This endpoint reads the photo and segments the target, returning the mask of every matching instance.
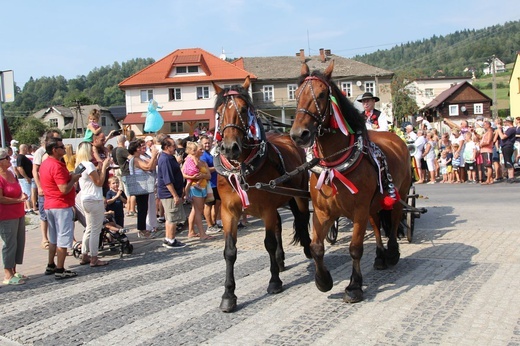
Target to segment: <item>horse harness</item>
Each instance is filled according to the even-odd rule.
[[[304,108],[297,109],[297,113],[304,113],[315,119],[318,124],[317,136],[321,137],[327,132],[333,132],[335,129],[321,129],[327,115],[334,117],[341,130],[348,138],[348,145],[343,149],[325,158],[320,158],[317,148],[316,140],[307,158],[307,162],[319,162],[310,168],[311,171],[319,176],[316,188],[320,189],[323,183],[329,183],[335,194],[336,189],[332,182],[333,178],[339,179],[353,194],[357,193],[357,188],[344,176],[348,173],[354,170],[361,161],[364,154],[376,169],[378,173],[378,184],[382,195],[385,189],[391,198],[395,199],[397,195],[393,179],[390,173],[385,155],[381,149],[373,142],[366,140],[360,132],[354,133],[345,131],[351,128],[347,125],[342,127],[340,122],[345,119],[338,108],[334,108],[333,103],[332,89],[328,82],[315,76],[310,76],[304,79],[304,84],[297,96],[298,101],[304,89],[309,86],[317,114],[313,113]],[[329,90],[329,98],[323,113],[319,105],[311,81],[318,80],[327,86]],[[330,162],[325,160],[342,154],[340,158]]]

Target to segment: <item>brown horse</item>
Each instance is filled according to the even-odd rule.
[[[213,83],[217,96],[215,107],[217,118],[216,138],[218,143],[214,163],[218,174],[218,189],[221,200],[221,216],[223,225],[225,242],[224,256],[226,263],[226,275],[225,288],[220,307],[223,312],[231,312],[236,308],[237,300],[235,293],[234,265],[237,255],[237,226],[243,212],[262,219],[265,225],[265,235],[264,244],[269,254],[271,276],[267,290],[268,294],[282,292],[282,282],[278,273],[285,269],[281,234],[282,228],[281,219],[277,209],[288,203],[294,216],[294,232],[293,243],[300,242],[308,258],[310,258],[310,247],[309,225],[310,215],[308,198],[302,197],[295,198],[259,189],[253,188],[257,183],[266,184],[305,163],[305,153],[301,148],[297,147],[288,135],[265,133],[247,91],[250,83],[248,76],[242,86],[235,85],[224,89]],[[304,172],[296,175],[282,185],[282,188],[303,190],[308,193],[308,174]]]
[[[361,265],[360,261],[363,254],[363,242],[368,221],[374,230],[377,246],[374,267],[378,269],[386,269],[388,264],[395,265],[399,259],[399,247],[397,241],[397,231],[401,218],[403,206],[399,201],[399,195],[406,199],[411,183],[409,152],[405,143],[395,133],[367,131],[365,120],[331,80],[334,64],[332,61],[323,74],[315,71],[310,76],[308,65],[302,64],[301,75],[297,92],[297,113],[290,132],[292,138],[300,147],[312,147],[313,156],[321,159],[320,164],[314,168],[310,179],[311,195],[314,210],[313,217],[313,237],[311,245],[311,251],[316,267],[315,282],[320,291],[329,291],[333,285],[331,276],[324,263],[324,239],[332,223],[340,216],[347,216],[353,223],[353,231],[349,250],[353,261],[350,282],[345,291],[344,301],[353,303],[363,300]],[[388,237],[387,249],[385,249],[381,237],[381,225]]]

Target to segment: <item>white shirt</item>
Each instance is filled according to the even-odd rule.
[[[364,112],[363,114],[366,118],[366,126],[368,130],[381,131],[388,131],[389,129],[388,123],[388,119],[387,115],[383,112],[382,111],[377,120],[379,128],[375,129],[372,127],[372,123],[370,121],[370,116],[367,117]],[[372,111],[371,114],[373,114]]]
[[[89,175],[96,169],[95,165],[89,161],[84,161],[80,163],[82,163],[86,169],[82,173],[79,182],[81,190],[81,201],[90,200],[103,200],[103,196],[102,187],[95,185],[93,181]]]
[[[406,133],[405,137],[407,141],[411,142],[415,142],[415,141],[417,138],[417,134],[415,132],[411,131],[412,132]]]
[[[414,155],[414,157],[418,160],[420,160],[424,151],[424,147],[426,143],[426,138],[423,136],[418,136],[414,144],[416,147],[416,151]]]

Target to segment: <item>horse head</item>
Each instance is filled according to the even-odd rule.
[[[236,85],[224,89],[214,83],[212,83],[217,94],[215,109],[217,116],[216,138],[219,143],[220,154],[224,155],[229,160],[237,160],[243,155],[243,149],[248,147],[249,143],[253,141],[260,136],[259,126],[257,116],[250,96],[248,90],[250,83],[250,78],[247,76],[242,86]]]
[[[346,97],[343,95],[337,86],[331,79],[334,66],[334,61],[332,61],[323,73],[316,71],[310,73],[307,63],[302,64],[298,88],[296,91],[297,105],[295,118],[290,133],[291,137],[298,146],[305,147],[309,147],[313,145],[317,137],[327,134],[333,134],[338,126],[345,135],[347,135],[346,130],[341,128],[344,126],[348,127],[348,132],[357,131],[363,131],[364,125],[359,113]]]

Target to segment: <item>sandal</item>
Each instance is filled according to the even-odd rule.
[[[41,248],[45,250],[48,250],[49,248],[49,243],[50,245],[49,241],[43,241],[41,244]]]
[[[19,273],[15,273],[14,276],[15,277],[19,278],[20,279],[25,280],[29,279],[29,277],[25,275]]]
[[[90,258],[89,256],[83,255],[82,254],[81,261],[79,263],[80,265],[84,265],[89,264],[91,259]]]
[[[200,234],[196,233],[192,234],[190,234],[189,233],[188,238],[195,238],[200,237]]]
[[[203,240],[209,240],[214,239],[214,237],[209,235],[203,235],[205,236],[201,236],[200,239]]]
[[[18,285],[25,284],[25,281],[18,277],[14,276],[9,279],[3,280],[2,284],[3,283],[5,285]]]
[[[96,262],[92,263],[90,263],[90,267],[99,267],[108,265],[109,263],[110,262],[106,261],[97,260]]]

